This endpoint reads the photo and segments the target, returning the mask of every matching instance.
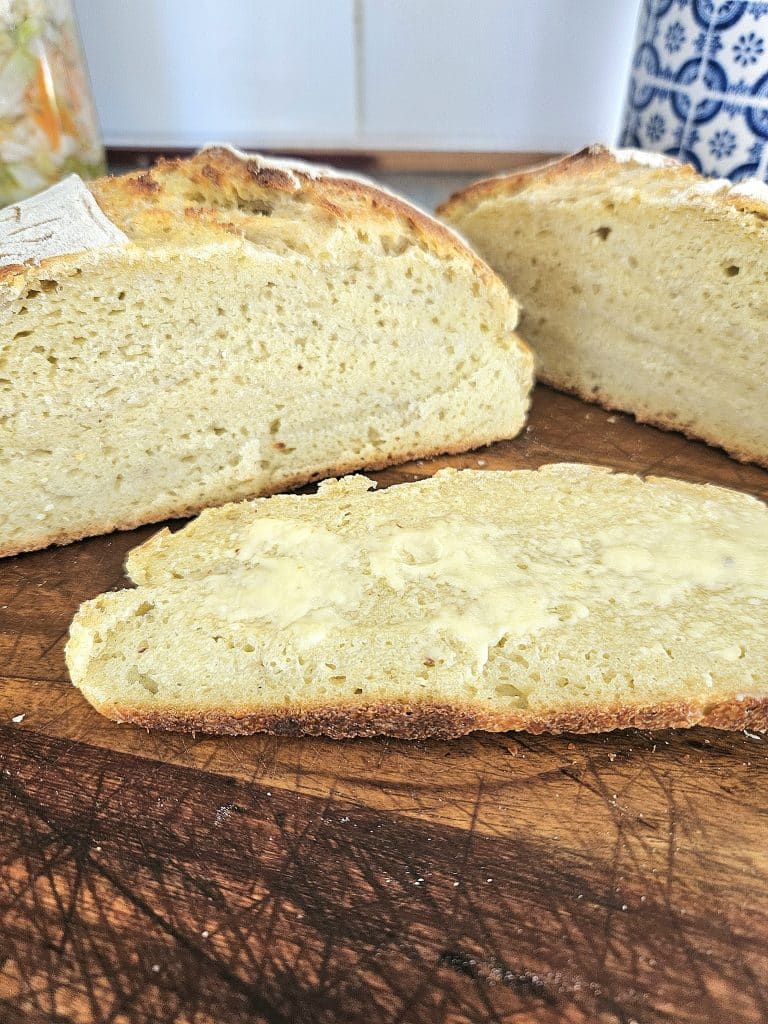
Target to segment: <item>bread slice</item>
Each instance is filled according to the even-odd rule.
[[[358,180],[249,156],[218,146],[186,160],[162,161],[153,169],[84,185],[75,178],[0,215],[0,364],[0,555],[194,512],[203,507],[290,488],[318,478],[441,452],[463,450],[516,435],[524,421],[532,379],[532,357],[514,333],[518,310],[502,282],[447,228],[392,195]]]
[[[364,476],[326,482],[315,496],[277,496],[208,511],[175,535],[163,530],[129,556],[127,570],[139,588],[104,594],[79,608],[65,653],[72,681],[98,710],[114,719],[153,727],[217,733],[325,734],[338,737],[384,733],[400,737],[454,736],[474,730],[599,731],[622,727],[692,726],[768,729],[768,508],[752,497],[726,489],[617,474],[593,466],[560,464],[533,471],[492,472],[443,470],[431,479],[374,492]]]
[[[759,182],[712,181],[668,158],[632,150],[614,152],[598,145],[534,171],[482,181],[455,196],[437,212],[464,234],[522,302],[521,332],[534,349],[540,380],[608,407],[629,411],[641,420],[719,445],[738,459],[768,465],[768,285],[764,270],[768,247],[768,187]]]

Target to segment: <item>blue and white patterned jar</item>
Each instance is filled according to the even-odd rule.
[[[620,144],[665,153],[692,164],[701,173],[738,180],[749,176],[768,181],[768,2],[734,0],[642,0]]]

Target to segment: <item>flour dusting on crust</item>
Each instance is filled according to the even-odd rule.
[[[36,264],[47,258],[128,243],[128,237],[106,217],[80,177],[73,174],[35,196],[0,210],[0,266]]]
[[[608,151],[618,163],[627,163],[632,162],[654,168],[665,168],[679,165],[679,161],[663,154],[641,150],[636,148],[616,148],[606,147]]]

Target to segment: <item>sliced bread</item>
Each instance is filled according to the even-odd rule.
[[[712,181],[669,158],[632,150],[616,151],[595,146],[537,170],[481,181],[455,196],[437,211],[446,222],[457,228],[504,279],[523,305],[521,332],[534,349],[539,379],[588,400],[633,413],[638,419],[722,446],[737,459],[768,464],[768,283],[764,270],[768,248],[768,187],[759,182]]]
[[[597,467],[563,464],[532,471],[490,472],[445,470],[430,479],[374,492],[364,476],[326,482],[315,496],[277,496],[208,511],[176,534],[163,530],[129,556],[127,569],[138,588],[103,595],[82,605],[72,625],[66,655],[72,681],[99,711],[117,720],[177,730],[231,733],[428,736],[454,736],[474,730],[599,731],[620,727],[706,726],[768,729],[768,508],[751,496],[720,488],[618,474]]]
[[[502,282],[450,230],[396,197],[358,180],[213,147],[187,160],[161,161],[154,169],[84,184],[74,177],[44,194],[0,213],[0,555],[177,516],[235,499],[287,489],[324,476],[446,451],[458,451],[516,435],[524,422],[532,379],[532,356],[514,333],[518,310]]]

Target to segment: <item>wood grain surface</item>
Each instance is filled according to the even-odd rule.
[[[369,1024],[488,1022],[554,1024],[764,1024],[768,1015],[768,743],[757,736],[701,730],[577,737],[478,734],[453,742],[186,737],[115,725],[94,712],[67,681],[62,652],[70,619],[80,601],[122,584],[124,555],[156,526],[0,561],[0,1021],[16,1024],[198,1024],[363,1022]],[[510,469],[569,459],[732,486],[768,499],[768,472],[729,460],[723,453],[539,388],[529,428],[519,439],[466,455],[416,463],[375,475],[383,485],[424,476],[444,465]]]

